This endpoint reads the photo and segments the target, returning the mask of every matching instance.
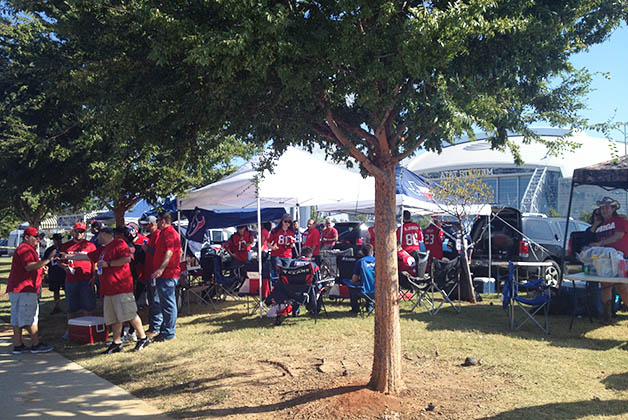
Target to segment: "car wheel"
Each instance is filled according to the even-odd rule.
[[[545,268],[544,275],[547,284],[551,287],[557,288],[559,283],[561,272],[559,265],[555,261],[551,260],[547,260],[547,262],[551,262],[553,264],[550,266]]]

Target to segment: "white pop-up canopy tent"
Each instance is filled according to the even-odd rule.
[[[257,208],[258,230],[258,237],[261,237],[261,208],[276,207],[317,206],[345,201],[348,196],[357,197],[375,188],[373,182],[363,178],[357,173],[352,172],[330,163],[325,162],[304,151],[291,147],[275,162],[273,173],[265,170],[262,175],[257,169],[259,157],[254,158],[245,164],[232,174],[214,183],[192,191],[179,200],[179,210],[193,210],[197,208],[208,210],[232,210]],[[258,258],[259,277],[261,282],[262,265],[261,258]],[[260,316],[262,316],[262,288],[260,283]],[[260,242],[258,240],[258,256],[262,255]]]
[[[214,183],[189,192],[180,202],[180,210],[192,210],[197,207],[209,210],[281,207],[312,206],[340,202],[351,196],[365,194],[374,189],[374,182],[362,178],[359,174],[347,170],[339,166],[323,161],[304,151],[291,147],[276,161],[272,174],[266,170],[261,177],[256,168],[260,157],[253,158],[232,174]]]

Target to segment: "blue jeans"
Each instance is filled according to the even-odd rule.
[[[150,302],[150,306],[155,308],[150,310],[150,327],[151,331],[156,332],[168,339],[175,337],[175,330],[177,318],[177,310],[175,289],[178,282],[178,278],[157,278],[153,294],[153,298]]]
[[[154,333],[158,333],[160,332],[163,319],[160,308],[159,303],[159,297],[156,290],[156,284],[155,286],[152,284],[154,280],[150,280],[147,286],[147,297],[149,305],[149,331]]]
[[[89,312],[94,310],[96,306],[96,296],[92,288],[89,283],[89,279],[77,282],[66,282],[65,285],[67,308],[67,313],[76,313],[80,311],[84,311]]]
[[[277,267],[279,266],[284,267],[289,267],[291,260],[292,262],[292,258],[280,257],[275,256],[271,256],[271,278],[273,282],[277,280],[279,276],[279,271]]]

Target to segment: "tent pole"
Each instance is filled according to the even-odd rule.
[[[491,206],[491,211],[487,219],[488,219],[488,255],[489,261],[488,268],[488,272],[489,282],[492,277],[492,234],[491,230],[492,220],[492,208]],[[495,290],[497,291],[497,287]]]
[[[572,178],[569,200],[568,205],[568,209],[566,217],[566,222],[563,240],[562,250],[561,265],[561,274],[564,275],[567,267],[566,260],[566,247],[568,239],[568,231],[570,214],[571,214],[574,185],[573,176]],[[562,275],[560,280],[559,278],[559,286],[562,282]],[[574,297],[575,295],[575,287],[574,289]]]
[[[181,213],[180,209],[181,205],[179,198],[177,196],[176,200],[177,204],[177,216],[178,228],[179,238],[181,238]],[[185,257],[187,254],[188,243],[188,239],[186,238],[184,249],[184,251],[181,256],[180,258],[180,262],[181,262],[185,261]],[[186,266],[186,273],[187,271],[187,264]]]
[[[258,246],[258,265],[259,283],[260,317],[261,319],[263,316],[263,296],[262,292],[263,288],[262,265],[262,243],[261,245],[262,236],[261,232],[262,232],[261,218],[260,199],[258,193],[257,200],[257,232],[258,238],[257,242]]]

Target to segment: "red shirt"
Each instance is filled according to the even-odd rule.
[[[402,227],[398,228],[397,233],[397,240],[401,242],[402,248],[409,253],[420,250],[420,242],[423,241],[423,235],[420,226],[412,222],[404,223]]]
[[[325,228],[322,232],[321,236],[322,238],[322,245],[335,245],[338,237],[338,231],[333,227],[328,227],[330,228]]]
[[[369,239],[369,243],[373,248],[374,250],[375,246],[375,232],[373,227],[371,226],[372,227],[368,227]]]
[[[74,269],[74,275],[70,271],[66,272],[65,282],[72,283],[91,280],[93,274],[93,263],[90,261],[73,261],[70,267]],[[96,248],[95,244],[86,240],[81,240],[77,242],[74,239],[61,244],[60,252],[71,254],[87,254],[95,250]]]
[[[261,237],[262,251],[268,251],[269,247],[268,246],[268,241],[270,234],[270,232],[266,229],[262,228],[261,233]]]
[[[147,248],[145,258],[143,279],[147,282],[151,278],[152,274],[159,265],[155,266],[154,264],[156,245],[158,239],[161,231],[158,229],[149,235],[147,244]]]
[[[243,235],[240,235],[239,232],[235,232],[229,239],[227,243],[227,248],[230,252],[234,254],[236,258],[242,262],[248,262],[248,256],[250,249],[253,242],[253,236],[250,231],[246,230]]]
[[[23,242],[16,248],[12,260],[11,270],[9,276],[7,284],[7,292],[18,293],[39,293],[42,279],[42,268],[31,271],[26,271],[25,267],[29,264],[40,260],[37,252],[29,243]]]
[[[296,241],[295,234],[292,229],[285,230],[278,228],[273,231],[270,235],[269,239],[269,243],[277,245],[279,248],[271,251],[271,256],[287,258],[292,258],[292,246]]]
[[[610,237],[616,232],[622,232],[624,233],[623,237],[616,242],[604,245],[604,246],[613,248],[624,253],[624,257],[628,256],[628,232],[628,220],[621,216],[612,216],[608,222],[604,222],[596,229],[595,233],[597,241]]]
[[[161,231],[159,238],[156,244],[155,257],[153,261],[154,271],[159,268],[164,260],[167,249],[172,251],[172,255],[160,278],[179,278],[180,274],[180,268],[181,246],[180,238],[175,228],[171,224]]]
[[[398,271],[404,271],[410,274],[414,274],[414,267],[416,263],[415,259],[405,250],[399,250],[397,255],[398,257]]]
[[[111,296],[133,292],[133,279],[129,263],[122,266],[102,267],[102,274],[99,274],[101,296]],[[101,259],[106,262],[110,262],[118,259],[131,256],[128,244],[123,239],[113,239],[109,244],[102,246],[87,254],[90,260],[95,263]]]
[[[305,241],[303,245],[312,248],[313,252],[313,255],[320,255],[320,250],[321,244],[320,233],[316,227],[312,227],[304,233],[305,238],[306,236]]]
[[[427,249],[430,253],[431,258],[439,259],[443,259],[443,252],[442,245],[444,241],[444,232],[441,227],[430,224],[423,232],[424,243]]]
[[[138,234],[134,241],[134,244],[139,245],[141,245],[145,243],[145,241],[148,241],[148,237],[145,236],[141,234]]]

